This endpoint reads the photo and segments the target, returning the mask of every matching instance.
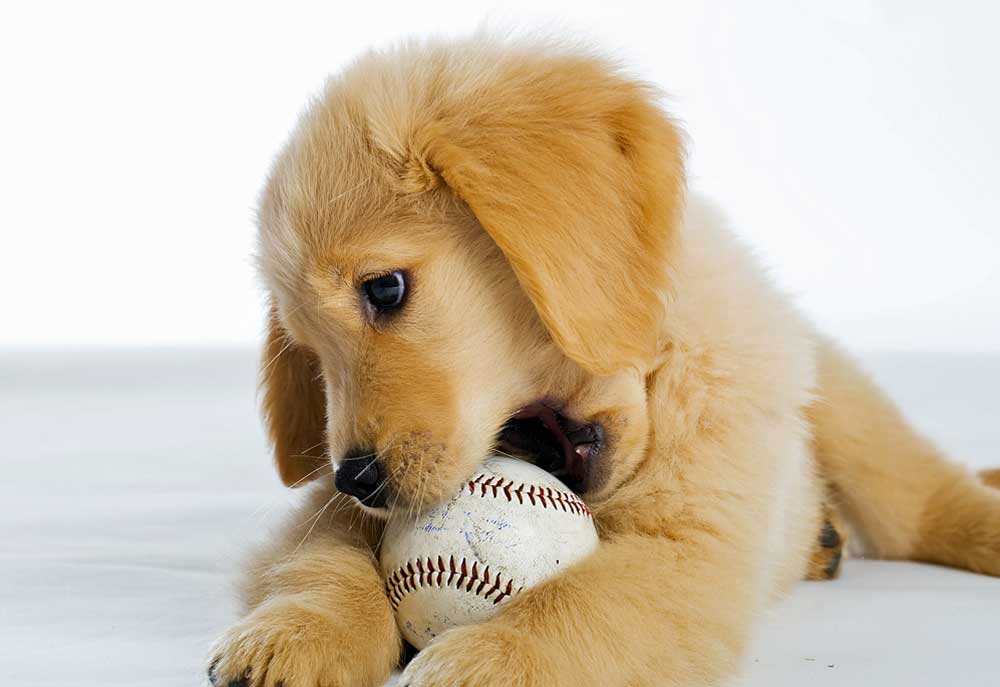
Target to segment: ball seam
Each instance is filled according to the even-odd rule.
[[[473,561],[470,566],[467,558],[456,559],[452,554],[446,563],[443,557],[439,555],[436,560],[430,556],[414,559],[396,568],[386,579],[386,592],[395,611],[408,594],[427,587],[452,588],[490,600],[495,606],[520,591],[522,587],[515,588],[513,579],[498,573],[492,574],[488,565],[480,570],[478,561]]]
[[[548,487],[518,482],[495,475],[480,474],[466,484],[470,494],[474,495],[478,492],[481,497],[491,496],[496,499],[503,495],[509,503],[516,498],[519,504],[526,504],[563,511],[586,517],[592,517],[592,513],[586,503],[575,494]]]

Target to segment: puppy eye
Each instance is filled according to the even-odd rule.
[[[377,312],[384,312],[399,308],[404,302],[406,295],[406,279],[403,271],[395,271],[363,281],[363,289],[366,299]]]

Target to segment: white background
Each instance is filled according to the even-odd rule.
[[[186,3],[22,3],[4,8],[0,21],[0,245],[0,344],[246,344],[257,339],[261,326],[261,299],[252,270],[253,208],[268,165],[309,96],[360,50],[410,35],[466,33],[486,20],[495,25],[574,31],[619,56],[671,93],[670,108],[690,132],[692,183],[718,200],[808,312],[852,347],[970,352],[1000,350],[1000,289],[997,285],[1000,161],[997,4],[890,1],[691,3],[504,2],[463,2]]]
[[[262,305],[252,269],[253,206],[268,166],[309,96],[359,51],[408,35],[467,33],[486,19],[497,25],[574,30],[613,52],[671,93],[670,107],[690,132],[692,182],[717,199],[808,312],[855,349],[916,425],[954,458],[976,467],[997,465],[1000,446],[994,391],[1000,386],[1000,289],[997,285],[1000,163],[998,5],[904,1],[681,3],[509,2],[502,12],[474,2],[389,4],[327,1],[321,4],[187,3],[5,3],[0,22],[0,345],[33,349],[0,352],[0,505],[0,673],[9,684],[55,687],[203,685],[209,645],[238,615],[231,585],[251,540],[265,539],[299,495],[279,486],[254,403],[256,356],[248,346],[260,334]],[[873,685],[919,687],[995,685],[1000,582],[968,573],[914,564],[848,561],[841,582],[802,585],[762,620],[747,655],[741,687]],[[36,351],[64,345],[237,345],[237,349]]]

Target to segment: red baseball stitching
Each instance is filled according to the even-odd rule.
[[[399,604],[406,595],[426,586],[456,588],[492,601],[496,605],[520,591],[520,587],[514,589],[512,578],[505,579],[499,573],[491,575],[488,565],[480,572],[477,560],[473,561],[471,568],[464,557],[457,561],[450,555],[447,565],[441,555],[435,559],[429,557],[416,559],[398,567],[386,579],[386,591],[394,609],[398,609]],[[470,495],[490,496],[496,498],[503,496],[511,503],[516,497],[518,503],[557,509],[580,516],[593,517],[589,508],[576,494],[537,485],[530,485],[493,475],[480,474],[466,484]]]
[[[451,587],[471,593],[498,604],[522,589],[513,587],[513,579],[505,578],[498,573],[492,576],[488,565],[480,572],[477,561],[473,561],[471,569],[464,557],[458,561],[451,555],[447,564],[439,555],[436,560],[429,557],[408,562],[395,570],[386,578],[386,592],[395,611],[404,597],[420,588],[431,586],[442,588]]]
[[[489,476],[481,474],[468,482],[467,487],[472,496],[478,491],[481,497],[491,496],[496,498],[502,495],[510,502],[516,497],[519,504],[525,504],[525,497],[532,506],[539,505],[544,508],[560,509],[567,512],[588,517],[592,517],[589,507],[575,494],[548,487],[543,487],[532,484],[528,485],[494,475]]]

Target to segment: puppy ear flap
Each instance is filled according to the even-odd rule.
[[[551,335],[565,353],[585,368],[600,375],[646,363],[656,354],[668,279],[667,268],[684,190],[683,136],[656,104],[656,94],[646,85],[625,79],[600,61],[567,59],[561,63],[518,64],[495,76],[474,101],[483,105],[471,113],[467,106],[442,107],[416,135],[413,147],[423,166],[434,171],[466,203],[506,257]]]
[[[325,453],[325,395],[321,383],[321,372],[318,362],[311,352],[295,345],[280,323],[275,309],[272,305],[261,364],[260,381],[263,392],[263,413],[274,450],[274,459],[282,482],[288,487],[297,487],[319,477],[328,463]]]

